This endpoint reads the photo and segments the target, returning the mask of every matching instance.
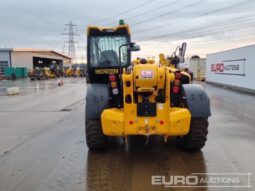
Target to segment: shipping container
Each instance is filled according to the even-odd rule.
[[[15,68],[7,67],[5,68],[4,69],[4,76],[10,78],[13,73],[15,73]]]
[[[7,67],[5,68],[4,69],[4,76],[8,78],[12,78],[12,75],[15,74],[15,77],[18,78],[26,78],[28,76],[28,72],[27,68],[23,67],[19,67],[15,68],[11,67]]]
[[[254,73],[255,69],[255,45],[250,45],[252,46],[248,46],[234,49],[220,52],[207,55],[206,66],[207,64],[206,71],[206,81],[229,86],[240,89],[255,91],[255,77]]]
[[[196,80],[204,80],[206,75],[206,60],[205,58],[201,58],[197,57],[198,58],[191,58],[190,60],[190,64],[189,62],[190,69],[193,73],[193,78]]]
[[[27,68],[22,67],[18,67],[14,69],[16,70],[15,71],[17,78],[23,78],[27,77],[27,72],[28,74],[27,69]]]

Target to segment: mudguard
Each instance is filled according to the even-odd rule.
[[[200,85],[192,84],[184,84],[182,87],[183,93],[183,97],[186,102],[187,107],[190,111],[192,117],[197,118],[207,118],[210,116],[211,116],[210,104],[210,100],[207,94],[204,90]]]
[[[96,83],[92,84],[87,84],[86,104],[85,109],[85,118],[86,122],[89,120],[100,120],[103,110],[109,107],[109,89],[107,85],[108,84],[99,84]]]

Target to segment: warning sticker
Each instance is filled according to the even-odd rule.
[[[153,71],[151,70],[142,70],[140,74],[140,78],[145,79],[149,79],[153,78]]]

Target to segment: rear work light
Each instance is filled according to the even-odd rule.
[[[112,93],[115,95],[117,95],[119,92],[117,88],[113,88],[115,89],[112,89]]]

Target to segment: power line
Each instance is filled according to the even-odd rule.
[[[241,2],[233,5],[222,8],[209,12],[209,13],[202,14],[198,17],[206,16],[217,13],[230,9],[235,8],[235,7],[245,5],[246,3],[250,3],[250,0],[246,0],[246,1]],[[147,28],[144,28],[140,30],[135,31],[133,32],[137,33],[145,32],[158,29],[160,26],[160,28],[167,27],[170,25],[182,23],[184,22],[182,21],[178,22],[173,22],[175,23],[171,22],[162,24]]]
[[[132,27],[138,25],[143,24],[152,20],[163,17],[169,15],[174,14],[179,11],[181,11],[186,8],[189,8],[195,6],[200,3],[206,2],[208,0],[199,0],[195,2],[193,2],[180,8],[176,9],[175,9],[171,11],[168,10],[166,13],[159,15],[154,16],[141,21],[136,22],[129,25],[132,25]],[[153,2],[158,0],[152,0],[146,4],[144,3],[135,7],[136,8],[131,8],[123,12],[122,14],[125,14],[131,11],[133,11],[140,8],[141,6],[142,8],[145,4],[147,5]],[[120,17],[120,14],[119,14],[99,21],[94,22],[93,24],[95,24],[103,22],[113,18]],[[144,15],[139,14],[132,17],[134,17],[135,18]],[[155,8],[148,11],[144,12],[145,14],[149,13],[149,11],[151,11],[155,10]],[[159,6],[161,7],[157,7],[157,9],[163,8],[163,6]],[[175,1],[171,4],[174,4],[178,2],[178,1]],[[172,3],[168,3],[168,4],[163,5],[165,6],[169,5]],[[179,3],[181,1],[183,0],[179,0]],[[110,23],[110,24],[114,23],[112,22]],[[107,23],[108,24],[109,24],[109,22]],[[86,26],[88,26],[87,24]]]
[[[73,24],[71,20],[68,24],[66,24],[64,25],[68,27],[68,32],[65,32],[62,34],[68,36],[68,41],[66,41],[64,42],[68,44],[68,56],[72,58],[72,62],[75,62],[76,55],[75,52],[75,44],[79,43],[75,41],[74,36],[78,36],[77,32],[76,34],[75,31],[75,27],[78,25]]]
[[[152,13],[150,12],[157,10],[155,11],[160,10],[167,7],[168,5],[172,5],[172,6],[176,4],[182,2],[180,1],[185,1],[183,0],[175,0],[175,1],[168,3],[152,9],[150,9],[146,11],[140,13],[136,15],[132,15],[134,16],[124,18],[125,20],[129,20],[128,21],[138,17],[143,16],[149,13]],[[113,22],[110,22],[106,23],[106,25],[111,24],[113,24]]]
[[[62,41],[63,39],[63,34],[62,34],[64,30],[65,32],[65,27],[62,32],[60,34],[56,35],[56,37],[49,43],[49,47],[52,49],[56,47],[56,45]]]
[[[235,31],[246,29],[251,27],[254,26],[254,16],[250,21],[244,22],[242,24],[234,23],[238,25],[238,27],[235,26],[237,25],[231,25],[230,23],[230,27],[226,26],[222,26],[217,28],[218,29],[213,31],[213,30],[209,28],[206,28],[206,30],[203,30],[198,33],[199,32],[186,31],[174,34],[166,40],[174,39],[172,40],[188,39],[193,39],[198,37],[200,38],[208,36],[210,36],[226,32],[230,32]],[[204,39],[205,40],[201,40],[201,42],[208,42],[208,40]],[[212,40],[214,41],[214,42],[218,40],[216,39]],[[221,36],[224,38],[227,38],[223,36]],[[219,41],[219,38],[218,39]]]
[[[60,44],[63,39],[63,37],[61,33],[60,35],[58,35],[53,43],[51,43],[50,48],[53,49],[58,45]]]
[[[183,1],[185,0],[177,0],[172,2],[171,2],[155,8],[151,9],[136,15],[132,16],[126,19],[133,19],[138,17],[143,16],[149,13],[150,13],[155,10],[162,10],[160,9],[165,8],[169,5],[174,6],[174,5]]]
[[[84,26],[82,27],[85,27],[89,25],[95,25],[93,24],[103,23],[103,22],[111,20],[126,14],[132,11],[134,11],[140,8],[159,0],[151,0],[144,2],[128,9],[124,10],[123,11],[118,13],[118,14],[113,15],[103,19],[99,20],[96,21],[91,23]]]
[[[177,13],[178,11],[182,11],[184,9],[190,8],[196,6],[197,4],[206,2],[208,0],[198,0],[198,1],[190,3],[182,7],[175,9],[171,11],[168,10],[166,13],[159,15],[153,16],[149,18],[136,22],[132,24],[129,25],[135,26],[138,25],[143,24],[152,20],[156,19],[170,15]]]
[[[143,41],[147,39],[150,40],[160,39],[168,37],[168,41],[172,36],[172,39],[182,38],[189,37],[201,37],[204,33],[208,34],[207,33],[211,34],[213,32],[212,29],[213,28],[222,28],[223,32],[228,30],[229,27],[231,30],[241,28],[243,23],[244,24],[254,25],[254,16],[251,17],[249,21],[247,16],[242,16],[244,17],[239,18],[239,25],[236,24],[238,24],[238,20],[236,18],[232,19],[235,23],[233,24],[230,22],[231,20],[224,21],[220,22],[216,22],[213,26],[210,24],[208,26],[204,26],[204,28],[200,27],[195,28],[177,32],[168,33],[161,35],[149,37],[144,38],[139,40]],[[225,23],[230,23],[227,25],[221,26]]]
[[[248,35],[247,33],[245,36],[239,36],[241,35],[235,36],[234,34],[234,36],[230,38],[228,37],[216,38],[215,37],[212,39],[205,40],[201,40],[196,42],[191,43],[194,44],[198,46],[199,45],[205,45],[209,43],[215,43],[215,41],[219,41],[221,42],[225,41],[230,42],[237,39],[240,40],[244,39],[243,40],[247,39],[248,36],[249,39],[253,39],[253,41],[255,41],[254,38],[254,33],[255,31],[251,31],[252,34]],[[236,29],[235,27],[235,32],[239,32],[245,29],[249,28],[253,25],[255,24],[250,25],[252,24],[246,24],[241,27]],[[212,33],[213,34],[221,33],[226,32],[233,31],[234,27],[231,29],[229,29],[226,31],[223,30]]]
[[[253,44],[255,43],[254,36],[252,33],[251,35],[242,37],[239,36],[234,38],[228,39],[218,39],[217,41],[215,40],[206,40],[202,43],[199,43],[193,42],[191,45],[192,50],[196,50],[207,49],[205,54],[207,54],[215,52],[215,49],[218,51],[219,51],[219,48],[215,48],[216,47],[211,45],[215,44],[216,42],[225,45],[225,47],[238,48],[236,47],[244,46],[248,45]],[[230,48],[223,48],[223,50],[221,46],[222,51]],[[200,53],[198,52],[200,51],[196,51],[196,54]],[[207,50],[209,49],[210,51]]]
[[[175,36],[176,38],[176,36],[184,33],[191,34],[191,32],[195,32],[198,31],[198,33],[201,29],[201,27],[196,27],[196,28],[183,31],[179,32],[174,32],[158,35],[156,36],[146,37],[151,40],[164,38],[167,37]],[[240,3],[236,4],[223,8],[213,11],[206,15],[214,14],[217,13],[221,11],[225,11],[225,10],[234,8],[234,7],[243,5],[248,2],[249,2],[249,0],[245,0],[247,1],[244,1]],[[220,22],[216,23],[212,23],[215,24],[212,26],[214,26],[228,22],[230,22],[229,20],[227,21]],[[235,18],[231,20],[235,21],[234,22],[236,26],[237,21],[236,23],[236,18]],[[245,20],[247,21],[248,16],[244,16]],[[212,24],[207,25],[210,27],[211,25]],[[143,39],[141,40],[145,40],[147,39]]]

